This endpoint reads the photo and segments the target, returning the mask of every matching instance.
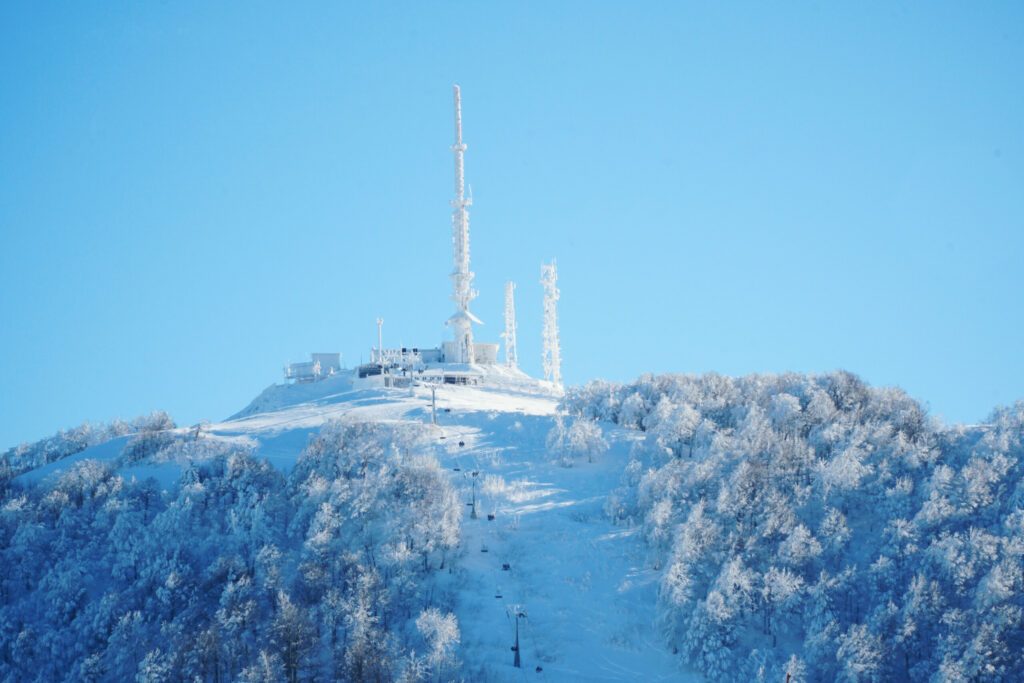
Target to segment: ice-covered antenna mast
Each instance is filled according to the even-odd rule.
[[[452,147],[455,161],[455,197],[451,203],[453,210],[452,218],[453,270],[451,274],[453,289],[452,297],[456,304],[456,312],[448,319],[447,324],[453,328],[455,357],[447,358],[447,362],[464,363],[474,363],[474,352],[472,323],[481,323],[469,310],[469,304],[478,294],[471,288],[474,275],[470,270],[469,227],[468,207],[472,204],[472,199],[465,196],[464,166],[464,154],[466,147],[462,139],[461,96],[459,85],[454,85],[455,122],[455,142]]]
[[[502,336],[505,342],[506,367],[513,368],[518,367],[516,342],[516,324],[514,298],[515,283],[511,281],[507,281],[505,289],[505,310],[504,314],[505,330]]]
[[[554,260],[549,264],[541,264],[541,283],[544,289],[543,310],[543,368],[545,379],[559,387],[562,383],[560,365],[560,344],[557,317],[557,302],[559,298],[559,291],[557,287],[557,275],[556,264]]]

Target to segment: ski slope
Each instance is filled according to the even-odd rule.
[[[603,515],[604,496],[616,485],[629,445],[623,433],[603,461],[566,468],[546,460],[543,445],[552,415],[522,416],[515,413],[475,413],[470,410],[454,410],[441,425],[447,436],[445,463],[462,475],[464,489],[474,470],[478,472],[477,517],[463,520],[465,553],[460,565],[466,576],[457,604],[463,639],[463,657],[473,680],[641,681],[680,680],[680,672],[653,629],[657,575],[642,565],[643,549],[634,529],[614,528]],[[513,669],[514,616],[518,611],[527,614],[520,624],[521,669]]]

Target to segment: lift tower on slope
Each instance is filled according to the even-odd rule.
[[[469,311],[469,304],[478,294],[472,287],[473,274],[470,270],[469,225],[468,207],[472,205],[472,199],[465,196],[464,170],[464,153],[467,148],[462,139],[461,96],[459,85],[454,85],[455,120],[455,142],[452,147],[455,163],[455,198],[451,201],[452,209],[453,270],[451,274],[453,286],[452,298],[456,304],[456,312],[448,319],[447,324],[452,327],[454,336],[453,353],[445,360],[450,363],[471,363],[475,362],[472,324],[482,322]]]

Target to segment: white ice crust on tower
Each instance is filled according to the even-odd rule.
[[[464,168],[464,154],[466,147],[462,140],[461,95],[459,85],[454,85],[455,120],[455,142],[452,146],[455,162],[455,198],[450,202],[453,208],[452,219],[453,265],[451,276],[453,287],[452,298],[456,304],[456,311],[446,322],[453,330],[455,354],[445,360],[452,363],[474,363],[474,353],[472,324],[482,322],[469,311],[469,304],[478,294],[472,287],[473,274],[470,270],[469,225],[468,207],[472,204],[472,199],[465,196]]]
[[[504,316],[505,330],[502,336],[505,343],[505,361],[506,367],[513,368],[518,368],[516,341],[516,325],[514,295],[515,283],[511,281],[507,281],[505,288],[505,305]]]
[[[550,264],[541,264],[541,283],[544,289],[543,310],[543,353],[542,360],[545,380],[549,381],[560,387],[562,383],[560,364],[560,344],[557,317],[557,302],[559,298],[559,291],[557,287],[557,276],[556,263],[553,259]]]

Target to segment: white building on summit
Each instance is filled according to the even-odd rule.
[[[294,363],[287,364],[284,370],[285,378],[300,383],[311,382],[331,376],[341,371],[340,353],[334,352],[332,353],[311,353],[311,360],[306,362]]]
[[[470,268],[469,209],[473,198],[466,194],[464,161],[467,147],[463,140],[461,91],[459,85],[454,85],[454,143],[451,147],[454,154],[454,197],[450,202],[452,207],[451,228],[453,252],[451,278],[455,312],[444,322],[452,331],[452,338],[433,348],[415,347],[387,348],[383,346],[382,319],[378,319],[378,345],[371,349],[371,362],[358,367],[357,374],[361,379],[382,376],[385,385],[392,386],[415,380],[460,384],[479,383],[488,375],[487,366],[500,367],[502,373],[526,377],[517,367],[515,313],[512,295],[514,283],[508,282],[506,288],[505,332],[502,336],[508,346],[505,364],[498,366],[499,344],[475,341],[474,324],[484,324],[470,311],[470,304],[479,294],[472,286],[474,275]],[[287,365],[284,377],[299,382],[315,381],[330,375],[324,368],[334,368],[339,354],[334,354],[334,365],[324,358],[325,354],[313,354],[318,357],[309,362]],[[551,368],[559,363],[558,350],[551,359],[549,340],[555,319],[553,309],[554,301],[549,295],[545,300],[545,379],[560,387],[560,372]],[[557,350],[557,327],[553,335]]]

